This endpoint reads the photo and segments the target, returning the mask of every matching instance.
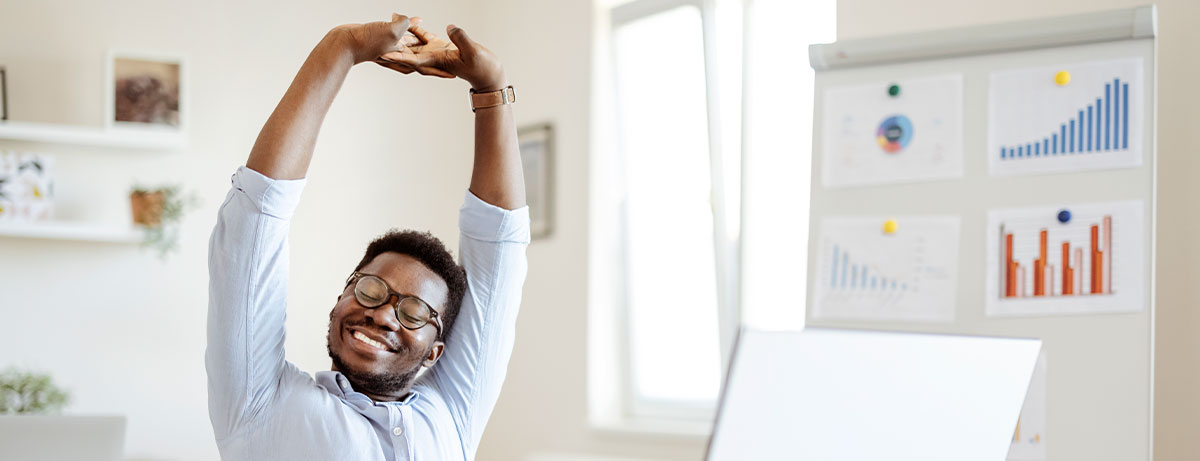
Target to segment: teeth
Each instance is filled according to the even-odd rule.
[[[353,335],[354,338],[359,340],[367,344],[382,350],[388,350],[385,345],[366,336],[360,332],[355,332]]]

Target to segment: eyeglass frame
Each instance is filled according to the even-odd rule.
[[[347,279],[343,292],[353,284],[356,286],[356,282],[364,277],[372,277],[379,280],[388,292],[388,295],[383,302],[375,306],[370,307],[363,305],[357,294],[357,289],[351,291],[356,301],[365,308],[370,309],[378,308],[388,304],[393,295],[397,297],[397,301],[391,307],[396,318],[401,327],[411,331],[415,331],[420,329],[429,324],[433,324],[437,330],[437,339],[442,337],[443,326],[440,317],[441,314],[437,311],[428,303],[419,297],[400,293],[393,290],[387,282],[377,275],[354,271]],[[403,320],[400,319],[400,303],[409,298],[414,299],[424,306],[429,313],[429,318],[425,320],[425,323],[414,328],[408,327]]]

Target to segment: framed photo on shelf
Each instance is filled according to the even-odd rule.
[[[156,130],[181,132],[185,129],[187,102],[187,92],[184,59],[180,56],[109,50],[106,77],[106,112],[105,119],[107,128]]]
[[[534,239],[547,237],[553,229],[554,189],[553,173],[554,141],[552,125],[548,123],[523,127],[518,130],[518,139],[526,190],[526,195],[531,221],[531,235]]]

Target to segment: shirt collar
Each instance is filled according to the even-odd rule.
[[[343,374],[337,371],[321,371],[316,373],[316,380],[319,385],[327,390],[328,392],[341,398],[349,403],[357,403],[368,405],[384,406],[389,405],[407,406],[412,404],[420,395],[418,391],[414,389],[410,390],[409,394],[402,400],[394,402],[378,402],[363,394],[354,390],[348,378]]]

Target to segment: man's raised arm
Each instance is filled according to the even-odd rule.
[[[447,26],[448,41],[424,29],[419,18],[413,18],[410,30],[420,43],[395,52],[385,53],[377,63],[405,73],[415,71],[422,74],[448,78],[458,77],[467,81],[474,91],[482,93],[504,89],[509,85],[502,65],[497,57],[488,49],[469,38],[464,30],[453,25]],[[525,205],[524,179],[513,113],[509,103],[475,110],[475,136],[474,159],[470,190],[475,196],[492,205],[509,210],[520,208]]]

